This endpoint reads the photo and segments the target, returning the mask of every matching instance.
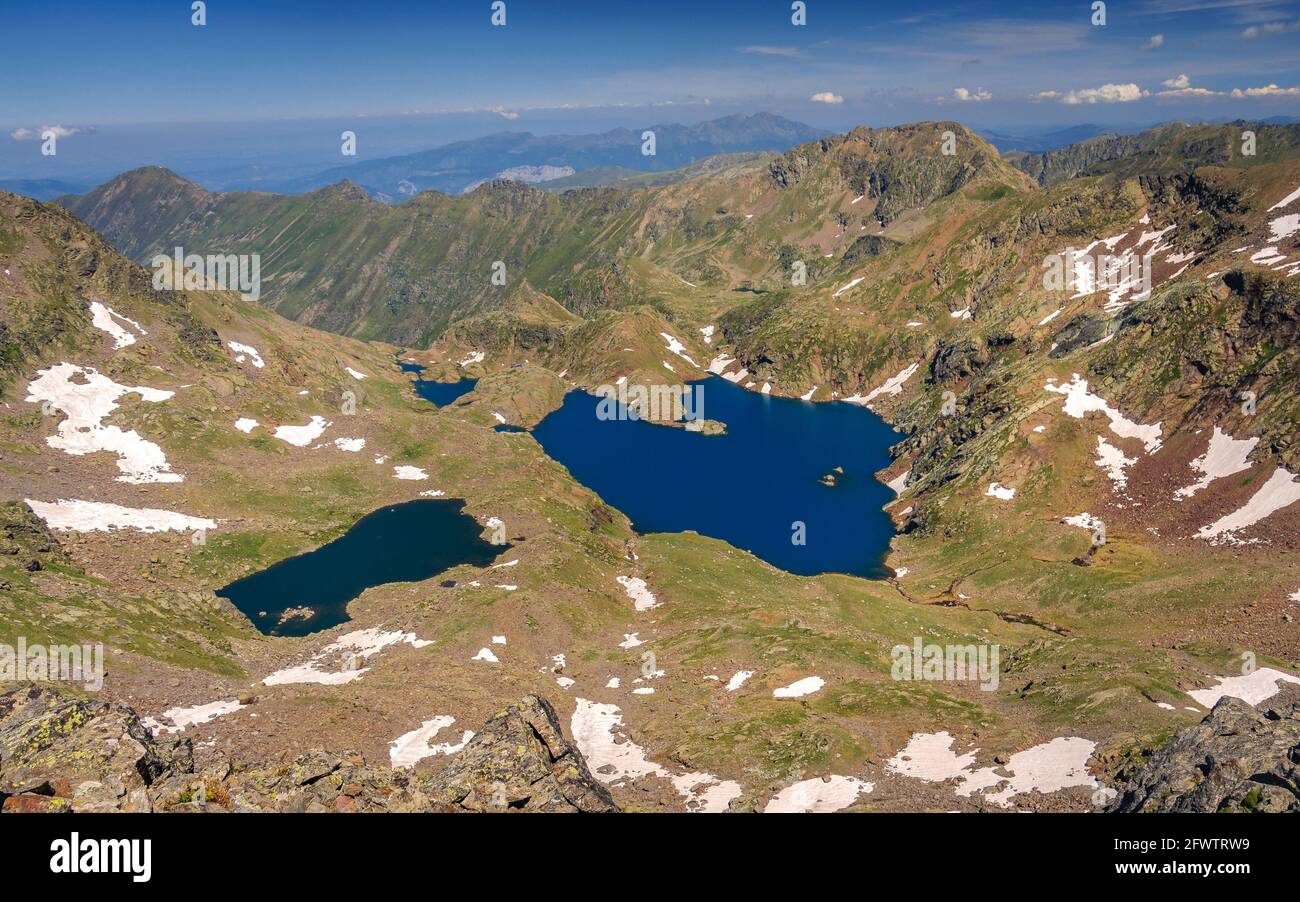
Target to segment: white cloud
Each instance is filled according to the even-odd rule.
[[[1265,96],[1289,96],[1300,95],[1300,86],[1294,87],[1282,88],[1275,84],[1270,84],[1265,87],[1241,89],[1234,89],[1230,94],[1235,98]]]
[[[828,91],[814,94],[809,100],[816,102],[830,104],[834,105],[843,103],[843,97]]]
[[[1151,50],[1159,48],[1164,44],[1165,39],[1164,35],[1162,33],[1151,36],[1143,46],[1143,50]]]
[[[1290,23],[1282,22],[1273,22],[1246,28],[1241,34],[1242,38],[1248,40],[1267,35],[1289,32],[1300,29],[1300,21]]]
[[[517,112],[510,111],[500,106],[489,107],[487,111],[499,115],[508,120],[514,120],[518,119],[519,115]]]
[[[953,96],[956,100],[964,102],[972,101],[979,102],[990,100],[993,94],[982,88],[977,89],[974,93],[963,87],[954,88]]]
[[[1052,90],[1038,92],[1030,96],[1030,100],[1047,100],[1060,98],[1062,96],[1060,92]]]
[[[740,52],[750,54],[790,57],[799,57],[801,54],[798,48],[785,46],[753,45],[738,48]]]
[[[1065,93],[1061,98],[1061,102],[1068,105],[1133,102],[1147,95],[1134,83],[1120,84],[1107,83],[1098,88],[1081,89]]]
[[[1222,92],[1200,87],[1193,87],[1188,76],[1184,74],[1180,74],[1174,78],[1168,79],[1162,82],[1166,89],[1157,93],[1157,97],[1202,97],[1221,96]]]
[[[24,127],[16,129],[9,134],[14,141],[43,140],[44,132],[53,132],[56,138],[62,140],[87,130],[80,127],[66,127],[58,125],[44,126],[33,129]]]

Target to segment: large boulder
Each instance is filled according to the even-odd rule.
[[[1231,812],[1252,811],[1300,813],[1300,687],[1288,684],[1279,694],[1255,707],[1239,699],[1225,696],[1201,722],[1178,732],[1127,780],[1108,812]]]

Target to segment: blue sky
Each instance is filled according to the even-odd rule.
[[[206,26],[191,26],[190,0],[10,0],[0,17],[1,144],[35,144],[24,130],[57,125],[89,136],[133,123],[175,124],[168,141],[207,134],[195,122],[443,120],[410,141],[449,140],[502,129],[599,131],[612,125],[701,120],[729,112],[768,110],[830,129],[944,118],[995,128],[1143,124],[1172,120],[1300,115],[1300,0],[1116,0],[1107,4],[1105,27],[1091,25],[1091,2],[873,3],[862,0],[807,0],[807,26],[794,27],[788,0],[506,0],[507,26],[490,25],[490,0],[208,0]],[[402,142],[379,142],[386,151]]]

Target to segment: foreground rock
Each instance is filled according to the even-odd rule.
[[[554,812],[601,812],[618,810],[605,788],[592,777],[580,752],[563,737],[553,708],[543,699],[530,695],[491,718],[480,733],[440,771],[427,775],[367,765],[361,754],[313,750],[288,762],[263,762],[244,767],[222,759],[196,770],[190,740],[156,741],[132,709],[116,704],[66,697],[53,689],[32,687],[0,694],[0,812],[133,812],[156,811],[341,812],[432,812],[532,810]]]
[[[1223,698],[1202,722],[1179,732],[1131,776],[1107,811],[1115,812],[1227,812],[1248,811],[1300,813],[1300,687],[1289,686],[1256,708],[1232,696]]]
[[[529,694],[519,706],[510,706],[493,717],[447,767],[428,780],[428,792],[451,809],[478,811],[508,808],[554,812],[559,811],[609,812],[619,810],[605,787],[593,778],[580,751],[564,738],[554,708],[543,699]]]

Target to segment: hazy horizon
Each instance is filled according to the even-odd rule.
[[[804,25],[794,25],[789,2],[763,8],[733,0],[698,6],[675,0],[640,9],[587,1],[566,4],[562,13],[536,0],[509,0],[504,26],[492,25],[490,3],[442,8],[401,0],[364,8],[292,1],[270,10],[249,0],[209,2],[202,25],[192,24],[191,3],[129,0],[110,9],[84,2],[9,11],[1,42],[13,90],[0,117],[0,179],[94,181],[147,162],[167,165],[196,180],[239,184],[420,150],[504,131],[583,134],[672,123],[688,124],[736,113],[771,112],[828,132],[954,118],[974,129],[1024,134],[1087,124],[1128,131],[1168,121],[1218,121],[1293,116],[1300,110],[1299,6],[1291,0],[1158,0],[1108,5],[1103,26],[1087,2],[943,5],[921,0],[904,15],[872,11],[842,0],[811,0]],[[49,128],[60,134],[58,156],[42,156],[39,134]],[[356,157],[339,157],[339,134],[357,132]],[[57,65],[49,64],[51,46],[60,48]]]

